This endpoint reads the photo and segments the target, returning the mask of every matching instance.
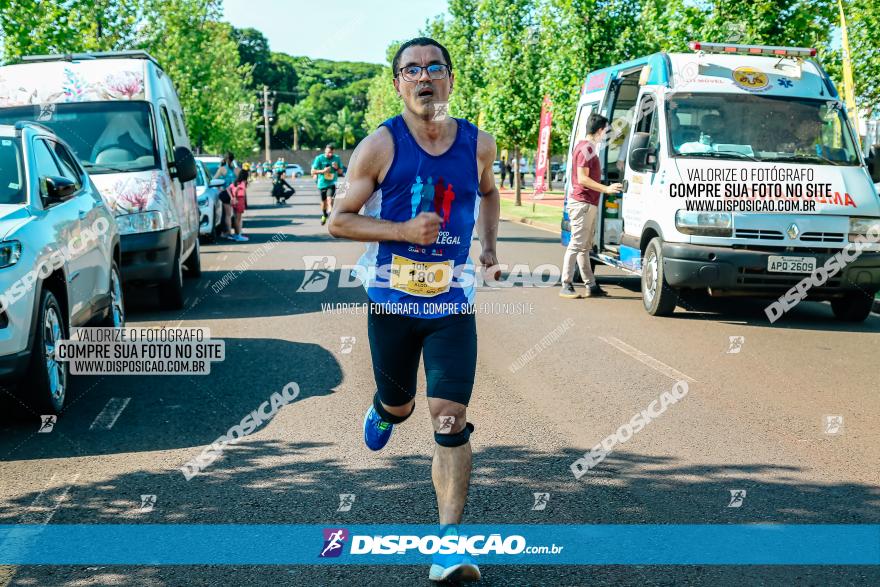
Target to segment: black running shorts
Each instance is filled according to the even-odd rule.
[[[444,399],[468,405],[473,388],[476,368],[477,340],[475,317],[474,313],[450,315],[438,318],[416,318],[403,315],[377,312],[371,303],[368,318],[368,334],[376,383],[381,401],[387,406],[399,406],[407,404],[416,394],[417,373],[421,357],[424,356],[424,366],[427,383],[427,396]]]
[[[329,194],[331,201],[335,198],[336,188],[336,184],[332,184],[323,188],[319,188],[321,200],[323,203],[327,198]]]

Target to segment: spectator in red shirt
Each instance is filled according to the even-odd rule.
[[[587,289],[585,298],[607,295],[599,286],[591,270],[588,256],[593,244],[596,222],[599,211],[599,193],[613,194],[622,192],[622,184],[616,183],[606,186],[601,183],[601,169],[598,155],[599,149],[608,129],[608,119],[593,112],[587,122],[587,134],[586,139],[578,143],[572,153],[571,189],[566,206],[570,223],[571,237],[563,259],[561,297],[573,299],[583,297],[573,288],[574,260],[576,262]]]

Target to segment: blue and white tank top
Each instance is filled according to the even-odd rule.
[[[457,131],[453,144],[445,153],[436,156],[428,153],[418,145],[402,117],[399,115],[382,123],[391,132],[394,142],[394,158],[385,178],[364,205],[363,215],[398,222],[409,220],[423,211],[435,212],[443,219],[438,237],[434,243],[426,246],[401,242],[371,242],[358,262],[360,275],[371,301],[383,305],[388,312],[423,318],[438,318],[446,315],[471,311],[474,298],[474,266],[468,255],[480,204],[479,182],[476,151],[478,128],[464,119],[455,119]]]

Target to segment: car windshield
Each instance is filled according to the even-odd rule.
[[[213,178],[220,166],[220,161],[215,162],[209,161],[202,161],[206,169],[210,178]]]
[[[64,103],[52,104],[53,112],[39,106],[31,106],[0,109],[0,124],[12,124],[19,120],[36,121],[50,128],[61,138],[68,143],[89,173],[96,174],[147,170],[156,168],[158,159],[155,144],[151,111],[148,103],[135,101],[105,101],[99,102]]]
[[[20,204],[25,202],[25,179],[20,146],[17,139],[3,137],[5,138],[0,138],[0,204]]]
[[[835,101],[757,95],[719,94],[680,92],[671,97],[668,102],[668,123],[670,142],[674,156],[764,161],[771,162],[791,162],[830,165],[859,165],[860,161],[846,117]]]

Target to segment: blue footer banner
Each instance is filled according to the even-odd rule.
[[[436,554],[471,555],[478,564],[561,565],[880,565],[880,525],[792,525],[762,524],[736,525],[463,525],[455,528],[424,525],[289,525],[61,524],[57,525],[0,525],[0,564],[81,565],[85,564],[154,565],[208,564],[217,565],[330,565],[423,564]]]

